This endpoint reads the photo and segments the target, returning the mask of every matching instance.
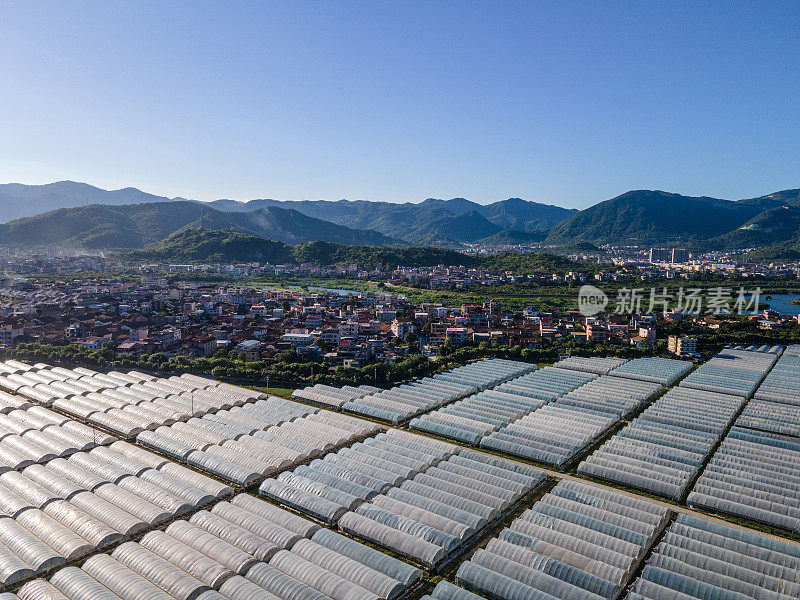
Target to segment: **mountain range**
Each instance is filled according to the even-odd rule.
[[[518,274],[549,273],[555,270],[562,272],[579,269],[578,264],[564,257],[542,253],[505,253],[489,255],[464,254],[447,248],[417,247],[360,246],[321,241],[293,244],[287,244],[236,231],[209,230],[201,227],[188,227],[174,233],[157,244],[129,252],[124,255],[129,260],[147,262],[176,261],[184,263],[214,263],[269,262],[273,264],[290,263],[311,263],[320,265],[339,264],[357,264],[364,268],[401,265],[432,266],[442,264],[503,269],[512,269]]]
[[[800,188],[737,201],[706,197],[694,197],[655,190],[634,190],[579,211],[513,198],[483,205],[461,198],[446,200],[430,198],[417,204],[358,201],[283,201],[260,199],[242,202],[227,199],[205,202],[157,196],[132,188],[108,191],[82,183],[65,181],[41,186],[0,184],[0,244],[50,244],[97,249],[133,249],[151,246],[184,229],[229,230],[289,244],[323,241],[352,245],[431,245],[458,249],[469,243],[510,244],[541,242],[546,246],[569,247],[624,243],[657,246],[680,246],[696,249],[760,249],[779,258],[800,248]]]

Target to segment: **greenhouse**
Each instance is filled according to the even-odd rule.
[[[152,432],[145,431],[136,436],[139,443],[240,486],[247,487],[258,481],[323,453],[374,433],[380,429],[376,424],[346,415],[318,409],[277,397],[269,397],[237,407],[166,426],[162,426]]]
[[[546,402],[592,380],[593,376],[548,367],[516,378],[494,389],[485,390],[467,398],[448,405],[434,412],[422,415],[410,421],[410,428],[476,445],[486,436],[543,406]]]
[[[37,579],[24,584],[16,594],[4,595],[17,600],[190,600],[264,600],[268,598],[322,600],[393,600],[420,581],[422,574],[418,569],[252,497],[238,496],[233,502],[218,504],[212,512],[199,512],[189,521],[175,521],[163,531],[151,531],[138,542],[124,542],[108,554],[98,554],[86,560],[80,568],[71,566],[57,570],[48,580]]]
[[[561,482],[515,521],[459,567],[456,577],[458,587],[446,584],[436,588],[431,597],[438,599],[475,600],[471,592],[500,600],[516,600],[522,598],[548,598],[597,600],[601,598],[612,600],[618,597],[650,548],[669,520],[669,511],[649,502],[577,482]]]
[[[778,361],[759,387],[755,395],[756,399],[794,406],[800,406],[800,396],[797,391],[800,387],[800,356],[788,354],[789,348],[786,352]]]
[[[628,595],[626,600],[703,599],[729,599],[759,598],[781,600],[800,598],[800,547],[755,533],[704,520],[690,515],[680,514],[669,528]]]
[[[800,532],[800,440],[765,432],[761,432],[735,426],[718,449],[686,500],[690,506],[725,513],[796,532]]]
[[[780,347],[766,347],[767,350],[727,347],[713,358],[705,363],[681,381],[680,386],[721,393],[740,395],[749,399],[755,392],[761,382],[777,360],[780,352]]]
[[[786,404],[778,402],[753,399],[747,405],[737,422],[737,426],[789,436],[800,439],[800,404]],[[800,398],[800,380],[795,388],[796,397]]]
[[[562,395],[595,379],[597,375],[552,367],[546,367],[500,385],[493,390],[502,392],[550,402],[555,400]]]
[[[560,469],[565,467],[570,460],[595,441],[620,420],[616,415],[598,410],[565,404],[556,401],[516,421],[481,440],[480,447],[549,464]]]
[[[67,369],[42,365],[28,366],[28,370],[22,370],[17,361],[6,361],[5,368],[9,362],[19,371],[0,376],[0,386],[40,404],[54,407],[87,423],[101,427],[127,439],[135,437],[140,432],[207,414],[240,406],[259,397],[257,392],[189,374],[167,378],[160,378],[136,372],[103,374],[87,369]]]
[[[341,405],[342,409],[387,421],[395,425],[421,414],[469,395],[505,382],[536,369],[533,364],[501,359],[484,359],[452,370],[389,389],[376,392],[348,401]]]
[[[159,378],[136,372],[103,374],[80,368],[72,370],[44,365],[27,366],[25,371],[17,361],[6,361],[3,367],[17,371],[0,376],[0,386],[40,404],[53,407],[93,425],[99,426],[125,438],[132,438],[144,430],[151,430],[202,415],[239,406],[257,399],[260,393],[189,374],[167,378]]]
[[[626,363],[628,359],[623,359],[615,357],[590,357],[570,356],[570,357],[554,363],[554,367],[592,373],[599,375],[606,375],[614,369]]]
[[[291,394],[295,398],[317,404],[325,405],[339,409],[347,402],[351,402],[382,390],[372,386],[362,385],[357,387],[351,386],[345,386],[338,388],[322,384],[317,384],[301,389],[296,390]]]
[[[398,486],[458,451],[458,447],[398,430],[389,430],[313,461],[262,483],[259,493],[329,524],[335,524],[342,515],[392,487]]]
[[[579,473],[639,489],[675,500],[680,499],[745,401],[742,396],[678,387],[669,391],[579,465]]]
[[[692,369],[693,364],[688,361],[655,357],[645,357],[631,360],[612,370],[609,374],[614,376],[657,383],[663,386],[671,386]]]
[[[75,452],[68,459],[56,458],[44,464],[33,464],[19,471],[7,471],[0,476],[0,555],[3,567],[0,571],[0,585],[8,586],[125,540],[182,514],[209,504],[232,493],[232,489],[217,482],[122,441],[116,441],[110,447],[98,446],[87,452]]]
[[[546,475],[537,469],[468,450],[462,450],[447,459],[380,495],[339,518],[338,525],[343,532],[355,535],[405,556],[430,569],[434,569],[469,542],[476,532],[497,521],[520,500],[545,483]]]
[[[97,446],[110,444],[117,439],[41,406],[28,406],[23,409],[12,409],[0,414],[0,473],[10,470],[18,470],[34,464],[39,464],[61,457],[67,457],[77,452],[89,450]]]

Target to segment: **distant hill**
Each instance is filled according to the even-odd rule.
[[[727,249],[753,248],[785,242],[800,237],[800,207],[792,206],[782,206],[762,211],[742,225],[724,235],[713,238],[709,241],[709,246]]]
[[[402,244],[400,240],[372,231],[361,231],[309,217],[293,210],[269,207],[246,213],[224,213],[204,204],[188,201],[172,201],[119,206],[94,205],[58,210],[0,225],[0,243],[27,245],[56,245],[92,249],[135,249],[158,243],[177,231],[187,227],[200,227],[212,230],[233,230],[263,238],[290,243],[298,243],[321,240],[348,244],[375,245]]]
[[[600,203],[572,215],[551,229],[545,241],[549,243],[568,244],[577,241],[587,241],[594,244],[621,243],[662,245],[667,244],[703,245],[706,241],[733,231],[763,211],[777,207],[784,201],[775,195],[740,201],[723,200],[709,197],[690,197],[661,191],[637,190]]]
[[[121,254],[123,259],[146,262],[214,263],[219,262],[233,262],[308,263],[321,265],[334,264],[356,264],[363,268],[404,266],[419,267],[442,265],[461,265],[471,267],[483,267],[514,271],[520,274],[560,271],[579,270],[580,265],[563,257],[540,253],[507,253],[490,256],[469,255],[446,249],[426,247],[390,247],[356,246],[327,242],[314,242],[292,245],[266,240],[253,235],[236,231],[222,231],[191,227],[174,233],[165,240],[143,249]]]
[[[454,245],[488,236],[506,229],[533,232],[546,230],[575,211],[555,206],[526,201],[516,198],[483,205],[461,198],[446,200],[429,198],[423,202],[398,204],[385,202],[347,201],[280,201],[260,198],[246,202],[224,199],[198,204],[222,213],[255,213],[276,208],[293,210],[305,216],[358,230],[371,230],[395,239],[399,237],[413,243]],[[40,186],[17,184],[0,185],[0,222],[8,222],[24,217],[30,217],[65,208],[86,208],[92,205],[115,206],[150,203],[163,203],[183,198],[171,199],[146,193],[134,188],[108,191],[82,183],[64,181]],[[131,244],[131,233],[115,231],[110,225],[98,224],[99,228],[90,236],[101,246],[104,238]],[[379,237],[368,243],[379,243]]]
[[[422,223],[406,231],[403,237],[410,242],[418,244],[446,244],[456,242],[473,242],[490,236],[502,231],[501,227],[490,222],[482,215],[476,211],[471,211],[456,215],[447,214]]]
[[[0,222],[6,222],[23,217],[36,215],[58,209],[84,206],[92,204],[121,205],[166,201],[171,199],[146,193],[132,187],[116,190],[104,190],[84,183],[69,181],[62,181],[43,185],[27,185],[15,183],[0,184]]]
[[[422,202],[400,204],[360,201],[282,201],[260,199],[243,202],[225,199],[207,203],[159,197],[133,188],[107,191],[82,183],[66,181],[40,186],[13,184],[0,185],[0,221],[10,221],[0,226],[0,243],[29,244],[55,244],[93,249],[140,248],[155,244],[184,227],[236,231],[291,244],[326,241],[355,245],[407,244],[462,249],[467,242],[489,245],[540,243],[566,250],[608,244],[625,244],[651,246],[682,246],[697,250],[737,250],[791,243],[800,236],[800,189],[785,190],[753,198],[734,201],[708,197],[695,197],[654,190],[634,190],[579,211],[512,198],[483,206],[463,198],[441,199],[429,198]]]
[[[537,243],[543,241],[546,236],[546,232],[529,232],[517,230],[503,230],[485,238],[481,238],[476,242],[488,245],[511,245]]]
[[[189,263],[218,263],[269,262],[275,264],[293,261],[291,246],[283,243],[264,239],[250,234],[229,230],[209,230],[198,227],[190,227],[175,232],[164,240],[145,249],[130,252],[124,256],[132,260],[161,261]]]
[[[399,227],[415,230],[423,228],[434,220],[475,212],[500,229],[513,229],[531,232],[545,231],[571,214],[576,210],[514,198],[484,205],[461,198],[446,200],[429,198],[420,203],[397,203],[357,201],[280,201],[264,199],[239,202],[228,200],[220,200],[210,203],[216,208],[227,211],[246,211],[257,210],[266,206],[278,206],[295,209],[307,215],[355,228],[376,230],[389,235]],[[432,236],[417,234],[417,240]]]
[[[753,261],[787,261],[791,262],[800,261],[800,238],[795,239],[782,242],[762,247],[744,254],[743,259]]]

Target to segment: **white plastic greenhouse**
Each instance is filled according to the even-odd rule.
[[[420,581],[422,574],[418,569],[329,530],[324,529],[255,498],[241,495],[231,504],[219,504],[211,513],[199,512],[189,521],[176,521],[163,531],[152,531],[137,542],[122,543],[109,554],[98,554],[86,560],[80,568],[71,566],[57,570],[48,581],[39,579],[28,582],[15,594],[0,595],[0,600],[239,600],[297,599],[318,600],[393,600]]]
[[[670,515],[667,509],[645,501],[576,482],[561,482],[499,535],[460,566],[456,575],[456,584],[483,596],[500,600],[516,600],[522,598],[575,598],[590,600],[617,598],[645,555],[667,523]],[[445,584],[437,587],[432,596],[438,599],[473,600],[475,596],[467,595],[454,586]]]
[[[599,375],[606,375],[612,370],[626,363],[626,359],[614,357],[586,357],[572,356],[554,363],[553,367],[582,371]]]
[[[263,477],[267,477],[335,448],[376,432],[381,428],[376,424],[346,415],[318,409],[276,397],[270,397],[252,403],[181,422],[159,428],[153,432],[146,431],[137,435],[137,442],[243,487],[248,487]]]
[[[610,374],[615,376],[657,383],[663,386],[671,386],[679,379],[692,369],[693,364],[688,361],[655,357],[645,357],[631,360],[612,370]]]
[[[728,347],[690,374],[680,383],[680,387],[687,387],[715,392],[740,395],[748,399],[752,396],[767,373],[777,361],[779,351],[761,351],[757,349],[740,349]]]
[[[579,473],[622,484],[676,500],[680,498],[734,418],[745,400],[741,396],[677,387],[668,392],[579,465]]]
[[[800,533],[800,440],[735,426],[714,455],[688,497],[688,505],[734,515]]]
[[[478,445],[483,438],[541,407],[548,401],[592,380],[593,376],[554,368],[546,368],[523,375],[493,389],[483,391],[467,398],[448,405],[434,412],[422,415],[410,422],[410,428],[472,444]]]
[[[342,409],[384,420],[396,425],[403,421],[425,412],[439,407],[474,393],[497,385],[534,370],[536,366],[528,363],[499,359],[484,359],[449,371],[386,390],[377,392],[348,401],[341,405]]]
[[[598,439],[622,418],[646,402],[661,390],[661,384],[626,379],[612,376],[600,376],[563,395],[554,401],[483,438],[480,442],[481,447],[553,465],[557,468],[562,468],[579,453]]]
[[[755,598],[786,600],[800,598],[800,546],[791,544],[681,513],[670,527],[650,558],[641,575],[634,584],[626,600],[654,600],[694,598],[734,599]]]
[[[74,452],[68,459],[58,458],[43,464],[32,464],[21,471],[7,471],[0,476],[0,558],[0,585],[7,586],[125,540],[182,513],[204,506],[233,491],[229,488],[201,475],[168,462],[164,459],[118,440],[109,447],[99,446],[87,452]]]

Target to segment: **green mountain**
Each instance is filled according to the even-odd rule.
[[[472,242],[499,233],[503,229],[492,223],[476,211],[471,211],[456,215],[447,214],[417,225],[405,232],[404,239],[417,244],[436,244],[441,245],[462,242]]]
[[[734,201],[705,197],[690,197],[661,191],[639,190],[629,192],[576,213],[550,229],[545,242],[556,244],[567,244],[577,241],[586,241],[596,244],[616,243],[647,244],[682,244],[692,246],[702,245],[708,240],[735,230],[763,211],[781,205],[783,199],[773,195],[741,201]]]
[[[118,206],[91,205],[84,207],[62,209],[31,217],[19,219],[0,225],[0,243],[27,245],[56,245],[92,249],[139,248],[158,243],[171,234],[186,227],[199,227],[215,230],[232,230],[287,243],[299,243],[318,240],[339,242],[345,244],[360,244],[381,245],[403,243],[398,240],[373,231],[361,231],[309,217],[296,211],[274,207],[269,207],[246,213],[224,213],[204,204],[188,201],[163,202]]]
[[[800,239],[800,207],[787,205],[765,210],[732,231],[709,241],[708,246],[727,249],[755,248]]]
[[[423,202],[399,204],[383,202],[349,201],[280,201],[260,199],[243,202],[225,199],[199,204],[223,214],[257,213],[276,208],[293,210],[303,215],[353,229],[376,231],[392,238],[400,237],[416,243],[442,243],[452,245],[477,239],[475,231],[486,237],[505,228],[531,232],[546,230],[575,211],[514,198],[487,205],[481,205],[462,198],[448,200],[428,199]],[[109,191],[81,183],[65,181],[39,186],[12,184],[0,185],[0,223],[66,208],[86,208],[92,205],[115,206],[150,203],[167,204],[171,199],[146,193],[134,188]],[[131,244],[136,235],[124,230],[118,231],[111,225],[101,222],[95,232],[87,236],[99,247],[108,242]],[[237,227],[241,219],[237,218],[227,222]],[[435,220],[442,228],[437,231],[431,225]],[[451,219],[465,214],[469,215],[451,223]],[[80,231],[68,238],[82,238]],[[379,243],[380,237],[367,243]],[[219,216],[209,217],[219,222]],[[97,216],[89,215],[93,221]]]
[[[189,227],[176,232],[160,242],[145,249],[130,252],[123,256],[131,260],[160,261],[187,263],[215,263],[268,262],[276,264],[293,261],[291,246],[283,243],[265,239],[250,234],[229,230],[209,230],[198,227]]]
[[[359,201],[309,201],[287,202],[264,199],[247,201],[221,200],[209,203],[159,197],[133,188],[109,191],[81,183],[66,181],[40,186],[16,184],[0,185],[0,222],[0,243],[45,245],[52,244],[92,249],[141,248],[158,243],[184,227],[236,231],[291,244],[326,241],[355,245],[388,245],[395,244],[434,245],[457,249],[470,242],[490,245],[540,242],[563,249],[582,243],[595,244],[679,245],[699,250],[714,249],[736,250],[789,243],[800,237],[800,188],[737,201],[705,197],[692,197],[660,191],[636,190],[578,211],[512,198],[483,206],[460,197],[447,200],[430,198],[422,202],[401,204]]]
[[[516,230],[502,230],[490,236],[476,240],[480,243],[488,245],[511,245],[537,243],[543,241],[546,236],[546,232],[531,232]]]
[[[211,263],[222,262],[269,262],[275,264],[289,263],[326,265],[331,264],[356,264],[364,268],[405,266],[416,267],[443,265],[457,265],[512,270],[519,274],[580,270],[581,265],[562,257],[540,253],[507,253],[490,256],[469,255],[442,248],[420,247],[391,247],[357,246],[319,241],[293,245],[268,240],[249,234],[236,231],[209,230],[191,227],[174,233],[166,239],[149,247],[119,255],[126,260],[145,262]]]
[[[501,229],[516,229],[529,232],[544,231],[576,211],[559,207],[514,198],[486,205],[481,205],[462,198],[446,200],[430,198],[420,203],[397,203],[357,201],[280,201],[265,199],[240,202],[229,200],[220,200],[210,203],[216,208],[227,211],[249,211],[261,209],[265,206],[277,206],[294,209],[308,215],[351,227],[362,229],[372,229],[390,235],[400,227],[410,230],[422,228],[435,220],[472,213],[482,216]],[[431,236],[417,235],[418,239]],[[442,237],[441,233],[432,237]]]

